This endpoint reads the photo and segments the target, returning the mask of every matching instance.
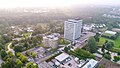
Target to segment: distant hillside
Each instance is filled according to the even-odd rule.
[[[26,8],[28,9],[24,8],[24,9],[22,8],[5,10],[1,10],[0,13],[0,24],[6,23],[11,24],[17,24],[34,23],[32,24],[37,23],[50,23],[54,21],[55,20],[59,21],[68,19],[69,18],[73,18],[77,17],[85,19],[90,18],[90,17],[95,18],[100,16],[104,13],[108,12],[111,8],[99,7],[88,6],[84,7],[74,6],[73,7],[61,8]]]

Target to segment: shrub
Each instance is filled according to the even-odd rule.
[[[109,60],[111,59],[111,55],[107,54],[104,54],[103,57]]]
[[[114,56],[114,61],[116,62],[120,60],[120,57],[118,56]]]

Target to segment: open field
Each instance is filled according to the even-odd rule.
[[[120,48],[120,36],[117,36],[119,37],[115,40],[108,39],[103,37],[100,37],[100,41],[99,41],[98,45],[102,45],[101,46],[105,43],[106,40],[113,42],[115,46],[113,47]]]
[[[115,36],[111,34],[104,33],[103,35],[111,37],[111,36]]]

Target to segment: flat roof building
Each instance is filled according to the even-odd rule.
[[[96,67],[98,63],[99,62],[93,59],[90,59],[92,60],[88,60],[90,61],[86,63],[82,68],[96,68]]]
[[[63,64],[69,61],[70,60],[70,56],[68,54],[64,53],[63,53],[58,56],[54,58],[61,63],[62,64]]]
[[[64,38],[68,40],[73,42],[77,39],[80,38],[81,34],[82,22],[82,20],[78,19],[68,19],[68,21],[65,21],[64,24]]]
[[[118,32],[110,31],[105,31],[106,34],[110,34],[114,35]]]

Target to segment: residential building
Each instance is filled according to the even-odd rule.
[[[57,48],[58,44],[58,40],[59,40],[58,36],[55,34],[50,34],[52,35],[44,36],[43,38],[43,42],[45,47]]]
[[[64,38],[68,40],[73,42],[77,39],[80,38],[81,34],[82,22],[82,20],[78,19],[68,19],[68,21],[65,21],[64,24]]]

